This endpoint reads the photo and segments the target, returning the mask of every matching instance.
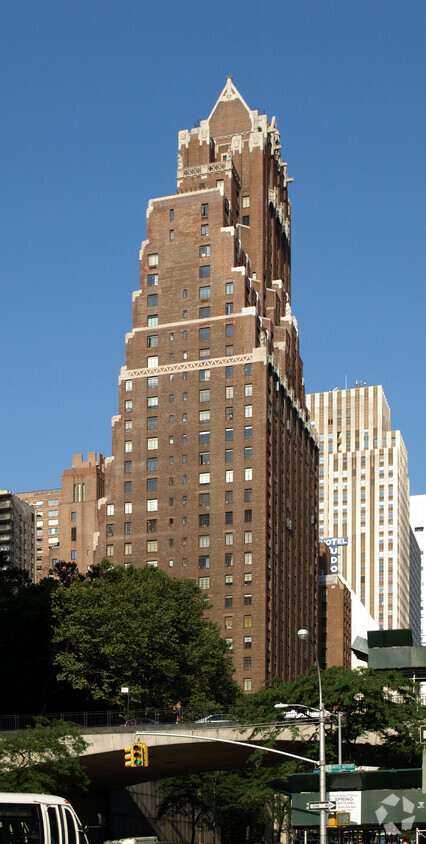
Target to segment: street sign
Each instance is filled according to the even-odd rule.
[[[308,809],[311,811],[320,811],[318,810],[335,811],[336,809],[336,801],[326,801],[308,802]]]
[[[426,725],[420,727],[420,741],[422,744],[426,744]]]
[[[342,764],[334,764],[326,765],[326,772],[338,772],[353,771],[356,769],[356,765],[353,763],[346,763]],[[426,726],[425,729],[426,731]]]

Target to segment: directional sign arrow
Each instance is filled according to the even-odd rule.
[[[308,802],[308,809],[311,811],[325,810],[330,811],[336,811],[336,801],[326,801]]]

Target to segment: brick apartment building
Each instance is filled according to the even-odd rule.
[[[308,627],[316,636],[317,570],[317,444],[307,416],[297,323],[291,311],[289,182],[275,120],[250,109],[229,78],[209,117],[198,127],[180,132],[176,194],[149,201],[147,216],[147,236],[140,249],[140,287],[133,295],[133,329],[126,337],[126,362],[119,377],[119,414],[112,419],[112,457],[105,460],[105,499],[100,502],[97,559],[105,555],[115,564],[156,565],[174,576],[194,579],[207,592],[212,605],[210,614],[233,649],[236,678],[247,692],[276,675],[286,679],[305,670],[312,657],[297,639],[297,628]]]

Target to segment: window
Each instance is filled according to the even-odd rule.
[[[208,224],[202,224],[201,227],[201,236],[208,236],[209,233]]]
[[[198,538],[198,546],[199,548],[203,548],[210,547],[210,536],[208,535],[200,535]]]
[[[243,215],[242,220],[242,224],[245,226],[249,226],[250,224],[250,219],[249,215]]]
[[[225,566],[227,567],[231,567],[233,564],[233,555],[232,553],[229,553],[225,554]]]
[[[204,286],[199,288],[199,298],[202,299],[209,299],[210,297],[211,290],[210,286]]]
[[[149,389],[158,387],[158,376],[152,376],[147,378],[147,386]]]
[[[233,407],[227,407],[225,413],[225,418],[228,420],[233,419]]]
[[[250,438],[252,438],[252,426],[245,426],[244,431],[244,437],[245,439]]]
[[[148,533],[151,532],[156,532],[157,530],[157,520],[155,519],[148,519],[146,522],[146,529]]]
[[[250,530],[244,532],[244,543],[247,544],[251,544],[252,542],[252,531]]]
[[[228,586],[232,586],[233,584],[233,575],[225,575],[225,585]]]
[[[251,488],[249,489],[245,489],[244,492],[244,501],[252,501],[252,490]]]
[[[229,504],[233,503],[233,492],[232,490],[228,490],[226,491],[225,492],[225,504]]]
[[[252,480],[252,468],[250,467],[251,468],[246,468],[244,471],[244,480],[247,481]]]
[[[77,537],[77,529],[76,527],[72,527],[71,530],[71,542],[76,541]]]
[[[148,348],[158,347],[158,334],[154,334],[156,335],[148,335],[147,340],[147,344]]]
[[[107,522],[106,529],[106,535],[109,536],[113,536],[114,532],[114,525],[110,523],[108,524]]]
[[[209,568],[210,560],[209,556],[202,555],[204,556],[199,556],[198,560],[199,564],[199,568]]]
[[[251,657],[244,657],[243,660],[243,664],[244,670],[251,670],[252,666],[252,662]]]
[[[132,553],[132,543],[128,542],[124,544],[124,554],[127,555],[131,555]]]
[[[210,339],[210,327],[204,327],[199,329],[199,339],[202,340]],[[210,357],[210,352],[209,355]]]
[[[158,286],[158,274],[149,274],[147,280],[148,286]]]
[[[245,650],[246,649],[251,649],[252,645],[252,637],[250,636],[245,636],[243,641]]]
[[[202,431],[204,432],[199,432],[199,442],[200,444],[209,443],[210,441],[210,431]]]
[[[232,524],[233,522],[233,511],[226,511],[225,514],[225,524]]]
[[[253,522],[252,521],[252,510],[250,509],[248,509],[244,511],[244,519],[245,523]]]
[[[252,374],[252,364],[250,363],[244,365],[244,373],[246,376]]]
[[[156,457],[154,458],[148,458],[147,461],[147,471],[153,471],[157,470],[158,466],[158,458]]]
[[[132,391],[132,380],[126,380],[125,383],[125,391],[127,392]]]
[[[232,441],[233,439],[233,428],[227,428],[225,432],[225,440],[228,441]]]
[[[210,473],[200,473],[199,476],[199,483],[200,485],[209,484],[210,482]]]
[[[225,608],[230,609],[228,608],[232,608],[232,596],[230,595],[226,595],[225,598]]]
[[[210,369],[203,369],[199,371],[199,381],[205,382],[206,381],[210,381]]]
[[[132,429],[132,420],[125,420],[125,431],[131,431]]]
[[[114,545],[110,544],[107,544],[106,549],[106,553],[107,557],[115,556],[114,555]]]
[[[210,422],[210,410],[202,410],[204,411],[199,411],[199,422]]]
[[[245,594],[244,597],[244,606],[247,607],[252,606],[252,594]]]
[[[225,533],[225,545],[233,545],[233,540],[234,536],[233,533],[229,532]]]
[[[210,318],[210,309],[209,305],[204,307],[200,307],[199,310],[199,318],[201,319]]]
[[[107,504],[106,510],[106,514],[109,516],[114,515],[114,504]]]
[[[225,334],[227,337],[232,336],[233,336],[234,331],[233,333],[234,326],[233,323],[227,323],[225,329]]]
[[[124,450],[127,454],[128,453],[132,452],[132,441],[125,441],[124,446]]]
[[[158,253],[152,253],[148,255],[148,266],[150,267],[154,267],[158,266]]]
[[[154,450],[158,449],[158,437],[151,437],[147,439],[147,450]]]
[[[199,461],[201,465],[206,465],[210,463],[210,452],[201,452],[203,453],[199,453]]]
[[[205,402],[210,401],[210,391],[211,390],[208,389],[204,390],[200,390],[199,393],[199,402],[201,403]]]
[[[252,405],[245,405],[245,410],[244,414],[245,418],[249,418],[252,417]]]
[[[148,356],[147,361],[147,368],[154,368],[158,367],[158,356]]]
[[[226,449],[225,452],[225,462],[232,462],[233,460],[233,449]]]
[[[225,304],[225,311],[226,315],[230,315],[233,314],[233,303],[231,302]]]
[[[252,396],[252,384],[250,383],[246,384],[245,385],[244,390],[244,394],[246,397],[251,396]]]
[[[245,552],[244,555],[244,564],[247,565],[252,565],[252,552]]]
[[[247,628],[251,628],[252,626],[252,617],[251,615],[248,615],[244,616],[244,627]]]
[[[242,197],[242,208],[246,208],[250,207],[250,196],[248,195],[246,195]]]
[[[201,493],[203,494],[199,494],[199,505],[200,507],[205,506],[209,506],[210,502],[210,494],[208,493]]]
[[[131,514],[132,512],[132,502],[125,502],[124,505],[124,513],[127,514]]]
[[[174,220],[174,209],[170,209],[170,213],[169,218],[171,222]]]
[[[209,208],[208,203],[202,203],[201,206],[201,216],[208,216],[209,210]]]
[[[147,505],[147,511],[150,512],[157,511],[158,509],[158,499],[148,499],[146,503]]]
[[[198,584],[200,589],[209,589],[209,577],[207,576],[205,577],[200,577],[198,580]]]
[[[233,398],[233,386],[226,386],[225,389],[225,398],[229,399]]]
[[[247,459],[252,459],[252,448],[250,447],[245,447],[244,450],[244,458]]]
[[[158,479],[156,478],[148,478],[147,481],[147,490],[150,491],[156,491],[158,488]]]
[[[158,314],[153,314],[155,315],[149,315],[147,318],[147,323],[148,327],[154,327],[158,325]]]
[[[148,430],[156,429],[158,426],[158,419],[157,415],[152,417],[148,417],[147,420],[147,426]]]
[[[156,307],[158,304],[158,294],[151,294],[147,296],[147,307]]]
[[[131,534],[131,522],[125,522],[124,525],[124,534],[127,535]]]
[[[125,411],[128,412],[132,411],[132,400],[126,400],[125,403]]]
[[[227,295],[230,295],[234,293],[234,287],[233,282],[227,282],[226,285],[225,291]]]
[[[233,470],[227,470],[225,473],[225,482],[228,483],[232,483],[233,481]]]
[[[200,349],[199,352],[199,359],[201,360],[205,360],[210,358],[210,349]]]
[[[233,346],[231,345],[226,345],[225,348],[225,355],[228,356],[232,356],[234,352]]]
[[[77,513],[73,511],[72,513],[71,511],[71,521],[76,521],[77,519]]]
[[[147,552],[153,552],[158,550],[158,541],[156,540],[147,540],[146,544],[146,548]]]
[[[174,241],[175,235],[174,230],[170,230],[169,233],[169,237],[170,241]]]
[[[198,523],[200,527],[202,527],[209,526],[210,522],[210,517],[208,513],[206,514],[199,514],[198,519]]]
[[[200,258],[210,257],[210,245],[205,244],[207,245],[201,245],[199,248],[199,254]]]
[[[199,277],[202,278],[206,278],[210,277],[210,265],[199,266]]]
[[[169,403],[173,403],[174,399],[174,394],[169,394]]]

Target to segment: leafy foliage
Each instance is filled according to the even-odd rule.
[[[336,666],[322,671],[322,688],[325,709],[334,712],[342,712],[342,731],[344,762],[362,762],[371,751],[365,742],[370,731],[378,736],[376,752],[380,754],[380,765],[409,766],[419,764],[421,759],[421,746],[419,742],[419,726],[425,718],[425,708],[419,706],[415,692],[409,680],[397,671],[379,672],[366,668],[353,670]],[[242,722],[262,724],[282,723],[274,708],[275,703],[303,704],[314,708],[318,708],[318,682],[316,671],[306,675],[300,675],[293,682],[282,683],[277,680],[271,682],[262,690],[243,699],[238,710],[238,716]],[[330,722],[327,728],[327,762],[337,761],[337,739],[335,726]],[[317,734],[308,743],[308,755],[318,759]],[[279,728],[273,727],[272,735],[277,735]],[[294,731],[300,735],[300,730],[295,726]]]
[[[132,703],[144,706],[171,706],[178,698],[187,706],[228,704],[237,698],[238,689],[232,678],[232,665],[227,654],[227,647],[215,626],[203,617],[209,601],[193,581],[177,579],[151,567],[137,568],[109,567],[92,579],[74,580],[66,587],[61,583],[52,595],[55,626],[54,642],[57,649],[56,663],[61,671],[59,677],[78,689],[88,692],[92,699],[115,703],[121,703],[121,686],[129,686]]]
[[[0,739],[0,790],[7,792],[30,792],[65,793],[71,788],[87,788],[88,780],[79,759],[87,744],[72,723],[57,721],[51,724],[40,718],[34,727],[12,733],[3,734]]]

